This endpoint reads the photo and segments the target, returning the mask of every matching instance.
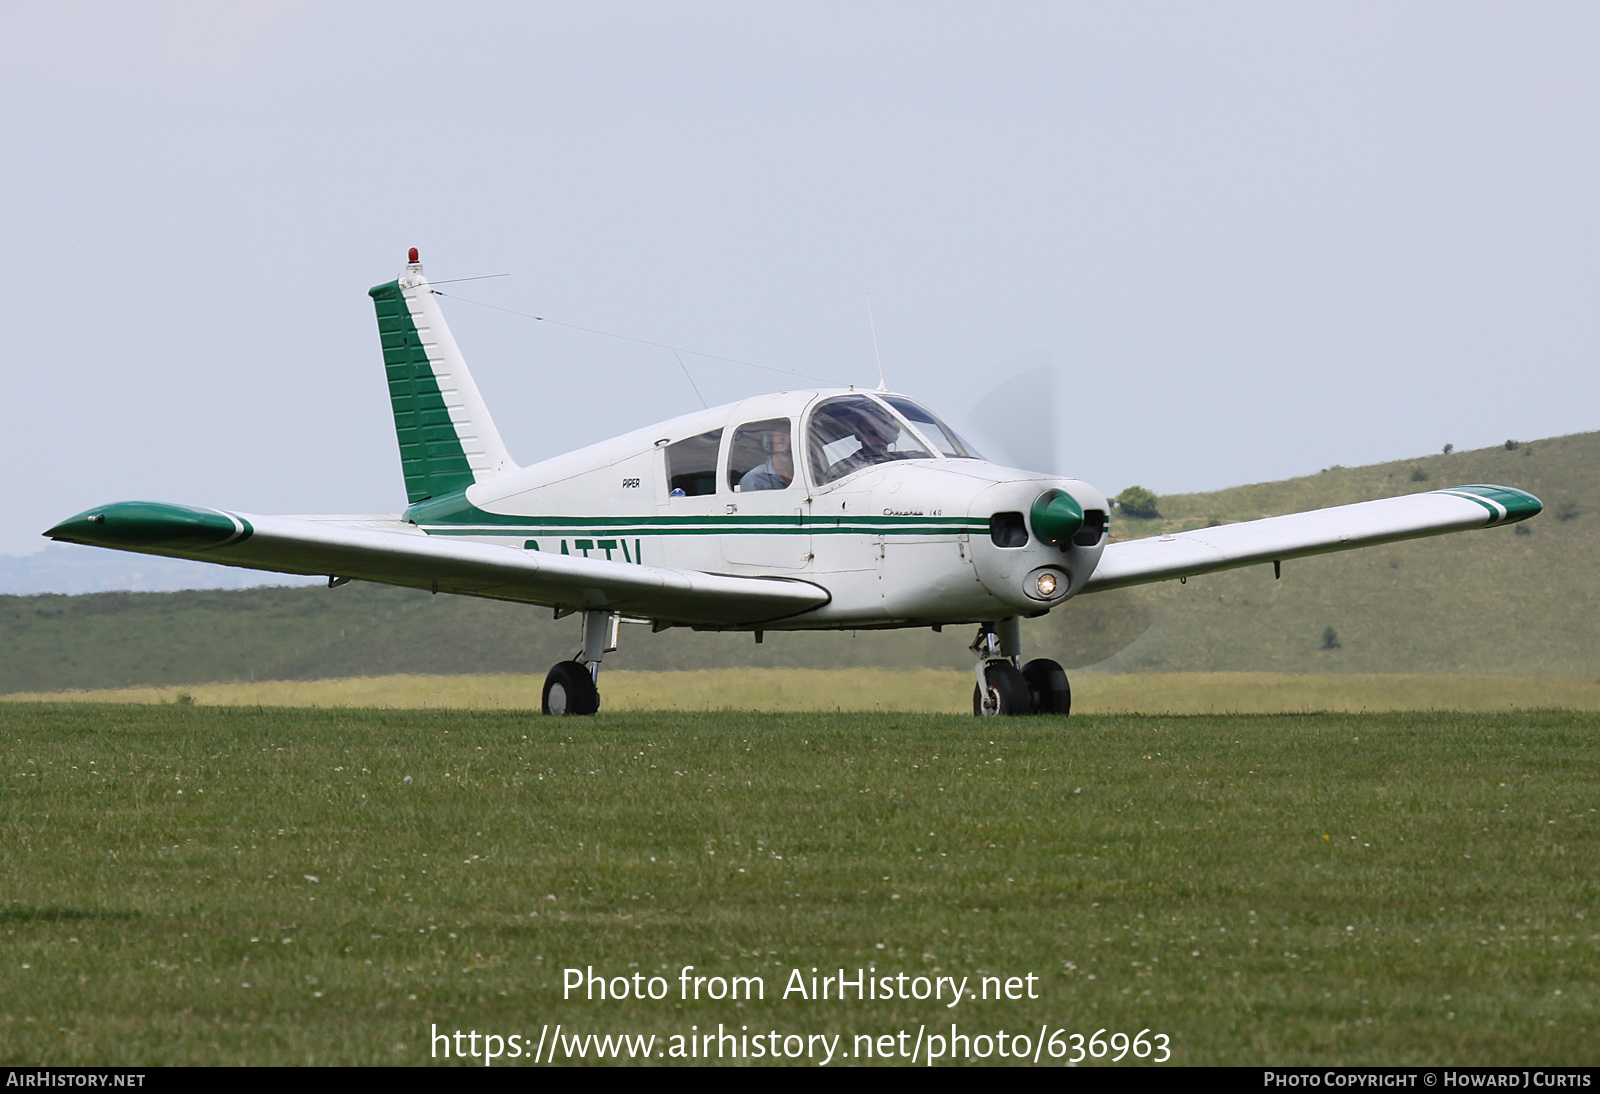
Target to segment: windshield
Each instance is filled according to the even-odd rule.
[[[883,396],[884,400],[907,419],[946,457],[983,459],[981,455],[944,422],[931,412],[909,399],[898,396]]]
[[[826,400],[813,412],[807,434],[808,451],[814,480],[821,486],[858,470],[877,464],[907,459],[927,459],[933,456],[905,426],[881,405],[865,395],[849,395]]]

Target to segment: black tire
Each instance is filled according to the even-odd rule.
[[[598,690],[588,668],[578,661],[565,661],[554,665],[546,677],[542,698],[542,712],[548,715],[591,715],[597,712],[599,705]]]
[[[1033,712],[1039,714],[1069,715],[1071,707],[1071,693],[1069,681],[1063,668],[1055,661],[1041,658],[1028,662],[1021,671],[1029,690]]]
[[[984,673],[988,691],[995,704],[995,710],[985,710],[978,686],[974,685],[973,702],[974,714],[980,716],[991,714],[1006,716],[1023,715],[1033,713],[1028,686],[1021,672],[1009,662],[999,661],[987,665]]]

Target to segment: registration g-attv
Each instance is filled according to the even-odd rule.
[[[1046,614],[1078,595],[1397,541],[1521,521],[1540,513],[1541,501],[1524,491],[1493,485],[1470,485],[1124,542],[1109,542],[1110,510],[1105,494],[1085,482],[990,463],[931,409],[909,396],[883,390],[789,390],[695,412],[523,468],[509,454],[448,328],[414,248],[400,277],[372,289],[408,504],[400,514],[287,517],[139,501],[107,504],[65,520],[44,534],[56,540],[298,575],[327,575],[331,586],[359,580],[536,605],[578,618],[577,652],[550,669],[542,695],[546,714],[591,714],[599,708],[598,674],[604,656],[617,648],[621,623],[738,631],[841,630],[975,625],[973,712],[979,715],[1068,714],[1070,683],[1057,661],[1023,657],[1019,621]]]

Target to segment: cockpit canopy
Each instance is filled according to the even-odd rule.
[[[874,464],[903,460],[934,458],[931,447],[947,458],[982,458],[934,414],[905,397],[852,394],[825,399],[813,409],[806,438],[813,480],[819,487]]]
[[[813,486],[822,486],[879,463],[911,459],[960,458],[983,459],[976,451],[939,418],[915,402],[902,396],[861,393],[823,397],[811,410],[804,434]],[[799,433],[793,434],[789,417],[770,417],[741,422],[736,416],[725,446],[723,426],[685,438],[664,447],[670,497],[695,497],[727,492],[777,491],[797,485]]]

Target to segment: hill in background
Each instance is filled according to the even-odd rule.
[[[1268,565],[1138,589],[1138,602],[1153,620],[1148,632],[1103,667],[1125,671],[1446,672],[1600,675],[1600,432],[1349,469],[1331,468],[1317,475],[1214,492],[1161,498],[1161,520],[1121,520],[1115,530],[1122,536],[1142,536],[1471,483],[1497,483],[1531,491],[1546,503],[1542,515],[1519,524],[1286,562],[1279,582]]]
[[[1081,598],[1027,626],[1028,653],[1110,671],[1432,672],[1600,675],[1600,434],[1590,433],[1507,447],[1438,455],[1214,492],[1161,498],[1161,519],[1115,521],[1115,536],[1130,538],[1475,482],[1493,482],[1530,490],[1545,500],[1546,512],[1528,523],[1285,563],[1281,582],[1268,566]],[[548,610],[355,583],[339,588],[273,588],[81,595],[0,596],[0,692],[411,673],[541,673],[577,649],[576,619],[553,620]],[[769,632],[759,647],[750,636],[627,627],[607,667],[654,670],[723,666],[967,668],[969,630],[795,634]]]

